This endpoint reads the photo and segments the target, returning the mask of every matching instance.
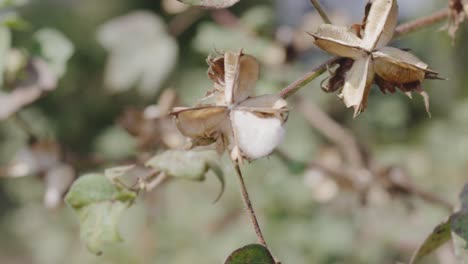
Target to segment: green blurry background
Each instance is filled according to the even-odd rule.
[[[218,50],[243,50],[256,56],[262,64],[262,74],[257,89],[259,94],[276,92],[325,60],[327,55],[313,47],[312,40],[306,33],[321,22],[306,0],[249,1],[243,0],[228,11],[201,11],[177,5],[175,0],[154,1],[148,0],[33,0],[17,9],[28,26],[13,31],[13,46],[30,48],[32,32],[44,27],[55,28],[63,33],[75,46],[75,52],[57,89],[19,112],[40,137],[54,140],[79,159],[98,158],[99,163],[81,162],[76,167],[78,175],[117,165],[136,158],[139,154],[136,141],[117,121],[124,111],[131,107],[142,108],[157,101],[158,95],[166,88],[175,88],[183,105],[194,105],[212,85],[206,75],[206,57]],[[80,241],[78,221],[66,205],[51,211],[42,204],[44,185],[39,177],[2,178],[0,182],[0,263],[162,263],[166,264],[201,263],[221,263],[232,250],[256,240],[242,205],[233,169],[224,156],[227,189],[220,202],[212,203],[219,187],[215,179],[210,177],[203,183],[172,181],[151,193],[143,195],[125,214],[121,226],[124,242],[98,257],[89,253]],[[423,239],[448,213],[444,209],[413,197],[391,199],[386,192],[379,192],[365,206],[356,192],[342,189],[319,196],[310,171],[294,173],[276,154],[245,166],[244,170],[252,199],[271,250],[284,263],[304,264],[309,263],[388,263],[405,262]],[[415,185],[455,203],[465,181],[468,167],[468,59],[468,24],[464,23],[453,43],[439,24],[406,36],[395,42],[394,46],[410,49],[448,80],[423,82],[431,98],[432,119],[427,117],[421,98],[416,95],[412,101],[402,94],[382,95],[375,87],[370,96],[368,109],[355,120],[334,94],[323,93],[319,87],[322,76],[299,92],[300,97],[314,102],[352,132],[361,143],[369,149],[373,159],[381,166],[397,165],[406,169]],[[294,160],[305,162],[319,159],[332,145],[326,138],[309,126],[292,102],[286,138],[280,149]],[[18,150],[27,144],[27,135],[10,120],[0,122],[0,161],[6,165]],[[127,33],[125,23],[115,25],[105,37],[103,24],[136,11],[144,11],[157,17],[148,31],[148,38]],[[333,20],[342,24],[360,20],[365,0],[341,1],[323,1]],[[426,15],[445,6],[445,1],[400,1],[401,22]],[[450,255],[442,249],[425,263],[450,263]],[[116,55],[114,68],[109,70],[109,60]]]

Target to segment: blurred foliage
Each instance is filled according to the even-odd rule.
[[[232,167],[225,157],[221,163],[225,176],[226,191],[220,201],[212,205],[213,195],[220,189],[215,177],[207,177],[203,184],[189,181],[169,181],[153,191],[140,195],[131,207],[122,212],[119,226],[123,242],[106,248],[101,256],[91,255],[80,241],[79,223],[69,206],[45,209],[43,199],[48,186],[44,172],[37,172],[38,177],[6,178],[4,169],[22,149],[33,149],[28,134],[32,132],[39,141],[59,144],[57,164],[73,166],[77,176],[136,161],[143,162],[163,149],[140,150],[137,139],[117,122],[129,108],[143,110],[145,106],[156,103],[160,93],[171,86],[178,92],[178,105],[194,105],[212,86],[206,75],[206,56],[219,50],[239,50],[258,56],[262,65],[257,94],[275,93],[326,59],[325,54],[315,48],[303,30],[292,30],[291,25],[306,25],[305,19],[316,15],[306,0],[282,1],[241,1],[228,10],[213,11],[188,8],[173,0],[29,1],[0,1],[2,29],[12,33],[12,46],[29,55],[43,58],[61,78],[55,89],[44,94],[35,102],[24,107],[17,114],[29,127],[30,132],[13,118],[0,121],[0,263],[167,263],[221,263],[233,250],[256,240],[244,213]],[[365,205],[359,193],[328,181],[316,180],[317,173],[302,168],[304,164],[324,158],[332,162],[343,158],[333,153],[333,143],[308,124],[306,119],[291,102],[291,112],[286,127],[286,137],[280,149],[296,163],[288,163],[276,154],[242,167],[265,236],[274,255],[285,263],[358,264],[407,262],[424,239],[450,212],[412,196],[395,198],[380,190],[371,190]],[[368,109],[355,120],[336,96],[323,93],[319,87],[322,77],[302,89],[298,96],[312,101],[355,135],[360,144],[369,150],[372,160],[384,167],[395,165],[405,168],[414,184],[455,204],[465,181],[468,166],[468,76],[465,72],[468,66],[468,25],[464,22],[453,45],[446,33],[433,26],[401,38],[393,46],[409,49],[449,80],[423,83],[431,98],[432,119],[427,118],[421,98],[408,99],[404,94],[383,95],[373,87]],[[353,21],[360,16],[364,1],[330,1],[327,10],[345,21]],[[405,11],[402,21],[429,14],[445,5],[445,1],[400,1],[401,9],[416,10],[415,14]],[[424,259],[425,263],[457,263],[442,249]],[[359,14],[352,13],[353,6],[359,6]],[[130,22],[138,22],[134,30]],[[4,86],[2,92],[12,88]]]

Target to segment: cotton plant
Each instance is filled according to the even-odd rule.
[[[254,160],[269,155],[280,143],[284,135],[284,126],[287,116],[287,102],[277,95],[268,95],[254,96],[255,84],[259,77],[259,65],[254,57],[240,52],[226,52],[218,57],[208,59],[209,66],[208,75],[214,83],[214,89],[208,93],[210,97],[215,99],[215,104],[201,104],[192,108],[184,107],[175,108],[172,114],[176,120],[176,124],[183,135],[191,139],[194,145],[206,145],[214,143],[219,152],[227,151],[234,162],[242,163],[243,160]]]
[[[398,89],[411,97],[412,92],[420,93],[424,97],[426,108],[429,114],[428,94],[422,89],[421,83],[425,79],[437,79],[439,74],[429,69],[428,65],[412,54],[401,49],[387,46],[393,36],[397,24],[398,8],[396,0],[376,0],[367,4],[364,20],[362,24],[345,27],[328,24],[321,25],[316,32],[311,34],[314,38],[317,46],[327,52],[342,57],[339,61],[339,67],[330,77],[324,87],[328,91],[341,90],[339,96],[347,107],[354,107],[354,118],[367,107],[367,101],[371,86],[374,82],[378,85],[383,93],[389,92],[393,93]]]

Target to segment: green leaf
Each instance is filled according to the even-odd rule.
[[[78,178],[71,187],[65,198],[65,202],[75,209],[87,206],[91,204],[111,200],[117,200],[123,202],[132,202],[136,197],[136,193],[120,188],[118,188],[109,181],[104,175],[96,173],[91,174],[87,174]]]
[[[222,8],[226,8],[232,6],[241,0],[177,0],[180,2],[190,5],[198,6],[202,7],[219,9]]]
[[[118,231],[118,224],[122,214],[133,202],[136,197],[136,193],[114,186],[103,174],[88,174],[79,178],[74,183],[67,194],[65,198],[66,203],[73,209],[79,218],[80,222],[80,232],[81,238],[86,244],[89,250],[95,254],[101,254],[104,247],[108,244],[122,241]]]
[[[225,262],[225,264],[275,264],[275,261],[271,254],[266,247],[258,244],[251,244],[246,246],[245,246],[236,250],[229,256]]]
[[[82,208],[76,212],[80,220],[80,235],[82,240],[85,241],[89,251],[97,255],[102,254],[103,248],[109,243],[121,242],[122,239],[118,231],[118,224],[124,210],[128,208],[129,204],[116,201],[107,201],[105,202],[96,203]]]
[[[111,20],[102,25],[98,30],[97,35],[98,42],[108,51],[109,55],[105,71],[105,75],[104,79],[106,86],[110,92],[117,93],[126,91],[136,86],[141,94],[145,96],[151,96],[157,93],[176,65],[178,54],[178,46],[176,40],[166,32],[166,25],[162,18],[150,12],[144,11],[135,11],[126,15]]]
[[[41,55],[46,61],[58,78],[62,77],[66,71],[66,66],[68,61],[72,55],[74,51],[74,47],[70,40],[60,32],[54,29],[45,28],[36,32],[34,36],[40,47],[41,51]]]
[[[199,151],[168,150],[151,158],[145,165],[149,167],[164,172],[167,176],[191,180],[198,181],[203,181],[207,172],[210,170],[214,172],[221,184],[221,190],[216,201],[221,196],[224,190],[224,175],[219,163],[219,159],[218,154],[214,151],[209,150]]]
[[[411,258],[410,264],[416,263],[424,257],[432,252],[437,249],[446,242],[451,239],[451,227],[450,218],[437,226],[436,227],[431,234],[427,237],[423,243],[416,251],[413,255],[412,260]]]

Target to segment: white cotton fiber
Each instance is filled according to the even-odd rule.
[[[234,110],[231,114],[232,121],[239,147],[244,155],[249,159],[257,159],[269,155],[274,149],[277,146],[281,143],[285,132],[281,122],[278,118],[272,117],[265,118],[256,116],[255,114],[246,111]]]

